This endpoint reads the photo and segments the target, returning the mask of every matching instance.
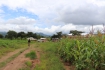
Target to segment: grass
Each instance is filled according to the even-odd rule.
[[[18,70],[32,70],[28,67],[24,67],[26,68],[21,68]]]
[[[25,63],[28,67],[32,67],[32,62],[30,61],[28,61]]]
[[[30,61],[26,61],[25,64],[26,66],[22,68],[18,69],[21,70],[32,70],[32,62]]]
[[[32,69],[31,64],[33,64],[29,61],[28,60],[25,64],[26,66],[18,70],[65,70],[63,64],[59,58],[57,52],[57,46],[56,48],[57,44],[58,43],[51,42],[47,42],[39,43],[41,42],[37,42],[33,44],[36,45],[33,47],[37,48],[37,49],[40,54],[40,58],[39,61],[40,59],[40,64],[36,64],[35,66],[36,67]]]
[[[57,43],[49,42],[45,42],[43,43],[34,43],[37,45],[34,47],[40,48],[42,53],[39,55],[41,55],[41,59],[40,57],[41,62],[38,66],[37,64],[34,70],[65,70],[62,63],[61,62],[59,58],[56,53],[56,47],[57,49],[56,44]]]
[[[5,39],[7,40],[3,39],[0,39],[0,58],[6,54],[20,48],[26,47],[27,43],[27,41],[25,40],[9,40]]]
[[[33,60],[34,59],[37,57],[35,51],[31,51],[24,56],[28,57]]]

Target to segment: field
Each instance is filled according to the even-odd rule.
[[[31,41],[31,45],[32,46],[28,47],[27,42],[27,40],[0,40],[0,59],[0,69],[3,70],[9,69],[14,70],[105,70],[105,36],[100,33],[97,33],[99,34],[93,37],[87,38],[76,39],[78,38],[73,39],[65,38],[58,42],[39,42]],[[9,57],[6,59],[1,59],[5,57],[6,56],[8,56]],[[9,56],[7,55],[10,55],[10,53],[14,53],[13,55]],[[11,64],[14,64],[14,67],[12,67],[13,65]]]
[[[31,41],[31,45],[32,46],[28,47],[27,40],[0,40],[2,42],[0,48],[1,46],[0,52],[3,52],[1,53],[0,64],[0,70],[9,70],[7,69],[12,70],[48,70],[46,69],[51,70],[65,70],[65,69],[62,62],[61,61],[58,56],[57,51],[57,47],[56,49],[57,43],[51,42],[46,42],[42,43],[33,41]],[[30,57],[33,59],[28,58]],[[3,53],[5,53],[5,54],[1,54]],[[35,58],[34,56],[35,54]],[[5,45],[7,46],[4,46]]]
[[[76,39],[64,39],[59,43],[58,52],[60,56],[63,61],[69,63],[71,65],[75,66],[75,70],[105,70],[105,36],[100,33],[99,32],[96,36],[88,38]]]

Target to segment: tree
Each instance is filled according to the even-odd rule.
[[[63,37],[62,36],[62,32],[57,32],[58,39],[59,38]]]
[[[53,38],[59,38],[59,40],[62,36],[62,32],[57,32],[57,34],[53,34],[55,35],[51,36],[51,41],[52,39]]]
[[[26,37],[26,34],[23,32],[19,32],[17,35],[17,37],[20,37],[21,39]]]
[[[32,37],[33,36],[33,32],[28,32],[27,35],[27,37]]]
[[[77,35],[82,35],[80,34],[85,32],[75,30],[71,30],[70,33],[71,34],[74,36]]]
[[[13,38],[17,38],[17,32],[11,30],[10,29],[7,33],[6,37],[12,40]]]
[[[58,35],[55,35],[55,34],[51,37],[54,38],[58,38]]]
[[[4,35],[0,34],[0,38],[3,38],[3,36]]]
[[[36,34],[35,32],[32,37],[33,37],[37,39],[41,38],[41,36]]]

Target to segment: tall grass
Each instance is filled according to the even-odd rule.
[[[105,70],[105,36],[103,35],[99,32],[96,36],[86,39],[84,38],[80,40],[81,39],[70,39],[66,38],[68,39],[63,39],[58,45],[58,52],[60,56],[64,61],[69,63],[73,65],[75,65],[76,69],[77,70]]]

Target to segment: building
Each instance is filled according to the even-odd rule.
[[[36,41],[40,42],[46,42],[48,40],[45,38],[41,38]]]
[[[31,39],[29,40],[34,41],[38,40],[32,37],[30,37],[26,39],[28,40]]]

